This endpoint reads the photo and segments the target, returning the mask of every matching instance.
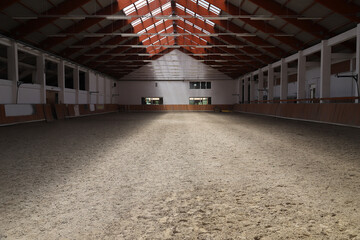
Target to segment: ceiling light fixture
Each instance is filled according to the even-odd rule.
[[[253,16],[249,18],[251,19],[249,20],[260,21],[268,21],[275,20],[275,19],[274,17],[266,16]]]
[[[123,16],[119,15],[116,15],[112,16],[107,16],[106,19],[111,20],[125,20],[133,18],[130,16]]]

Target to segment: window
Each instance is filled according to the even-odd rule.
[[[33,55],[19,50],[18,52],[19,72],[19,81],[23,82],[24,83],[35,83],[36,79],[36,72],[37,60],[36,56]]]
[[[211,89],[211,82],[190,82],[190,89]]]
[[[8,61],[7,59],[8,47],[1,45],[0,46],[0,79],[4,79],[7,80],[8,78]]]
[[[190,89],[200,89],[200,82],[190,82]]]
[[[211,97],[202,97],[198,98],[196,97],[192,97],[194,98],[189,98],[189,104],[192,105],[211,105]]]
[[[55,62],[47,60],[45,60],[45,67],[46,85],[48,86],[52,86],[57,87],[58,85],[58,64]]]
[[[82,71],[79,71],[79,90],[84,90],[82,91],[86,90],[86,73]]]
[[[142,105],[162,105],[163,103],[163,98],[161,97],[157,97],[149,98],[143,97],[142,100]]]
[[[65,88],[74,89],[74,69],[70,67],[66,66],[65,67]]]

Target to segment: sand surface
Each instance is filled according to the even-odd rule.
[[[119,113],[47,123],[36,123],[0,128],[0,239],[206,239],[360,239],[360,129],[294,121],[240,114],[195,112],[191,113]]]

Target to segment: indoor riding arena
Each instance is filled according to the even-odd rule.
[[[262,240],[289,239],[360,240],[360,12],[360,0],[145,0],[1,0],[0,8],[0,240],[98,239],[131,240],[139,239]]]

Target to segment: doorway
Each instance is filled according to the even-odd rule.
[[[51,107],[51,111],[54,119],[57,119],[56,111],[55,109],[55,105],[59,103],[59,97],[58,92],[54,91],[51,91],[47,90],[46,93],[46,103],[50,105]]]

